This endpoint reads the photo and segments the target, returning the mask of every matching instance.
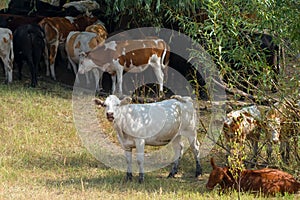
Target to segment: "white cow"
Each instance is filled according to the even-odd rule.
[[[12,81],[13,62],[14,58],[13,47],[13,38],[12,31],[6,28],[0,28],[0,57],[3,62],[5,71],[6,81],[4,82],[9,83],[13,82]]]
[[[112,93],[115,94],[116,87],[115,84],[117,80],[120,97],[122,94],[123,71],[136,73],[146,70],[148,66],[152,67],[156,76],[158,80],[159,86],[159,90],[162,94],[163,88],[164,75],[163,71],[168,64],[169,60],[170,49],[166,42],[161,39],[154,38],[152,39],[147,38],[149,39],[137,40],[114,41],[106,42],[103,46],[99,46],[87,54],[83,52],[80,54],[79,68],[78,72],[83,74],[95,68],[99,69],[104,72],[107,72],[112,75],[113,82],[112,89]]]
[[[121,146],[124,150],[128,166],[127,171],[127,180],[132,180],[132,149],[136,147],[137,161],[139,168],[139,182],[143,182],[144,178],[144,145],[157,146],[167,145],[171,140],[175,154],[175,160],[174,165],[168,177],[174,177],[178,170],[179,159],[180,159],[183,153],[183,144],[181,141],[181,136],[187,137],[192,148],[196,162],[196,177],[203,173],[200,164],[199,141],[197,140],[196,123],[196,112],[191,98],[189,97],[174,96],[173,99],[165,100],[161,102],[145,104],[129,104],[128,97],[121,100],[116,95],[110,95],[104,102],[99,99],[95,99],[96,105],[104,106],[107,119],[112,122]]]

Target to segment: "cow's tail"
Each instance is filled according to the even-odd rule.
[[[170,49],[169,45],[164,42],[163,41],[164,46],[164,50],[162,55],[161,64],[164,70],[168,65],[169,63],[169,59]]]
[[[169,59],[170,53],[170,49],[169,45],[165,42],[163,42],[164,46],[164,50],[162,56],[161,62],[162,70],[164,71],[165,77],[165,81],[167,81],[168,77],[168,69]]]
[[[14,35],[10,34],[10,47],[9,58],[11,63],[10,64],[13,69],[14,54],[13,47],[13,36]]]
[[[39,24],[44,35],[43,39],[44,41],[44,53],[43,53],[45,65],[46,65],[46,75],[49,76],[50,76],[50,70],[49,55],[48,43],[45,32],[46,32],[45,27],[48,23],[46,23],[46,19],[42,20]]]

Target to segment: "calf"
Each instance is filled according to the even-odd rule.
[[[261,192],[265,195],[275,195],[276,193],[280,193],[283,195],[286,193],[295,193],[300,190],[300,183],[296,181],[293,176],[285,172],[275,169],[269,169],[267,168],[255,170],[243,170],[239,171],[237,179],[233,179],[232,169],[225,167],[220,167],[215,165],[213,158],[211,158],[211,165],[213,169],[210,174],[206,187],[207,189],[211,190],[218,184],[220,185],[222,190],[225,191],[231,188],[238,190],[239,186],[242,191],[246,191]]]
[[[169,54],[170,50],[168,45],[161,39],[154,38],[156,39],[131,40],[119,41],[111,41],[106,43],[102,46],[99,46],[87,54],[82,51],[79,66],[79,73],[84,73],[89,71],[94,68],[97,68],[112,75],[113,79],[113,86],[112,91],[114,95],[115,91],[115,83],[117,79],[120,95],[122,95],[122,91],[123,71],[130,72],[141,72],[145,70],[148,66],[152,66],[160,86],[158,91],[163,92],[163,82],[164,78],[163,69],[165,69],[168,64],[169,58]]]
[[[23,61],[26,61],[30,69],[31,77],[31,86],[34,87],[37,85],[37,81],[38,67],[40,62],[42,58],[43,53],[47,52],[45,48],[45,35],[43,31],[40,26],[32,24],[28,24],[18,27],[15,31],[13,37],[14,50],[16,57],[15,62],[18,67],[19,71],[19,79],[23,78],[22,77],[22,69]]]
[[[4,65],[5,77],[6,77],[5,82],[7,83],[11,83],[12,81],[13,62],[14,58],[13,45],[13,36],[12,31],[6,28],[0,28],[0,58],[2,61]]]
[[[45,58],[49,59],[51,75],[54,80],[56,80],[55,72],[54,69],[55,59],[56,57],[59,44],[64,44],[65,41],[70,31],[81,31],[85,30],[86,27],[94,23],[98,22],[100,23],[97,18],[93,16],[84,15],[80,15],[76,17],[48,17],[39,22],[39,25],[44,29],[46,36],[47,46],[49,50],[49,58]],[[49,75],[49,69],[47,69],[47,75]],[[46,63],[48,63],[48,60],[45,60]]]
[[[126,98],[121,101],[119,98],[114,95],[110,95],[104,102],[99,99],[95,99],[95,103],[98,105],[104,106],[107,119],[112,122],[120,143],[125,152],[126,159],[128,164],[127,173],[127,180],[132,180],[132,149],[136,147],[137,156],[137,160],[139,168],[139,182],[144,181],[144,149],[145,145],[156,146],[160,146],[165,145],[172,141],[173,146],[175,153],[175,160],[174,165],[168,177],[172,177],[177,173],[179,161],[183,153],[183,144],[181,141],[181,136],[187,137],[192,148],[196,162],[196,177],[202,173],[200,162],[199,143],[197,139],[196,124],[196,112],[191,98],[176,96],[172,99],[150,104],[128,104],[128,99]],[[158,127],[158,123],[162,125]]]

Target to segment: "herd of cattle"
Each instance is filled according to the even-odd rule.
[[[10,22],[12,29],[4,28],[0,28],[1,44],[1,58],[4,64],[6,76],[6,82],[11,82],[12,80],[13,62],[19,68],[19,78],[21,78],[21,73],[24,60],[30,68],[31,78],[31,86],[34,87],[37,85],[37,76],[39,65],[44,57],[48,77],[51,72],[51,76],[55,81],[56,77],[54,65],[57,53],[60,44],[65,44],[68,54],[68,58],[74,69],[76,64],[78,61],[78,48],[82,51],[89,51],[97,45],[103,43],[107,36],[106,30],[102,22],[92,15],[79,15],[76,17],[46,17],[41,19],[34,17],[23,17],[23,20],[16,20],[21,17],[14,18],[14,23]],[[4,27],[7,22],[5,18],[0,18]]]
[[[160,93],[163,89],[164,73],[163,73],[169,62],[170,48],[166,42],[158,38],[146,38],[142,40],[111,41],[105,42],[108,34],[102,22],[92,15],[85,14],[74,17],[50,17],[38,18],[15,16],[14,26],[7,27],[7,18],[0,16],[0,25],[5,28],[0,28],[0,56],[5,67],[6,82],[11,83],[14,62],[19,70],[19,79],[22,75],[23,60],[30,67],[31,79],[31,86],[36,87],[39,64],[43,59],[47,68],[47,75],[56,80],[55,67],[55,61],[60,44],[64,44],[69,63],[69,69],[72,66],[74,72],[84,73],[95,69],[100,69],[99,73],[108,72],[113,78],[112,90],[115,94],[117,84],[120,94],[122,94],[122,75],[124,71],[139,72],[151,66],[160,85]],[[127,176],[128,181],[132,179],[132,148],[137,148],[137,159],[139,167],[139,182],[144,181],[144,145],[160,146],[172,141],[175,153],[175,163],[168,177],[172,177],[177,173],[179,161],[183,153],[183,147],[180,139],[182,136],[187,137],[192,148],[196,162],[196,177],[203,173],[200,163],[199,143],[197,139],[196,112],[192,100],[187,97],[175,96],[169,100],[151,104],[132,104],[126,99],[120,100],[116,95],[111,95],[104,102],[96,98],[95,103],[105,107],[106,116],[113,124],[126,157],[128,165]],[[284,162],[289,162],[290,139],[298,137],[299,125],[295,125],[291,119],[300,117],[300,102],[295,103],[294,109],[287,109],[288,102],[283,102],[269,109],[264,116],[255,105],[228,113],[224,122],[223,132],[228,143],[234,141],[243,142],[248,138],[253,144],[254,155],[258,155],[258,143],[261,132],[265,132],[268,140],[268,158],[270,159],[272,151],[272,144],[280,141],[280,151]],[[266,194],[271,194],[288,192],[293,193],[300,190],[300,184],[290,174],[274,169],[262,169],[260,170],[246,170],[239,173],[241,177],[241,188],[245,191],[260,191]],[[213,168],[207,184],[207,189],[212,189],[216,184],[220,184],[222,189],[237,188],[229,168],[222,168],[215,165],[212,159],[211,164]],[[135,116],[143,116],[146,120],[138,120],[139,126],[144,127],[145,134],[152,131],[153,127],[146,123],[151,116],[147,116],[153,112],[160,112],[163,107],[164,124],[157,132],[149,137],[138,137],[142,134],[134,123],[131,127],[129,122],[136,122]],[[300,158],[297,152],[298,148],[296,145],[295,157],[300,163]],[[241,136],[237,140],[236,133],[241,132]],[[96,80],[100,80],[101,74],[97,74]]]

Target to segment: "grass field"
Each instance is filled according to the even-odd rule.
[[[219,195],[217,190],[210,192],[204,189],[210,169],[207,157],[201,160],[205,174],[197,179],[193,177],[194,171],[194,160],[188,151],[181,162],[180,172],[176,178],[166,179],[169,167],[153,172],[147,173],[144,184],[138,184],[136,179],[128,183],[124,181],[125,173],[106,167],[94,158],[85,148],[77,135],[73,120],[72,107],[72,90],[64,88],[58,85],[39,81],[39,87],[34,89],[26,87],[21,83],[16,81],[9,85],[0,84],[0,199],[117,199],[201,199],[237,199],[237,193]],[[244,194],[241,199],[253,199],[254,195]],[[297,199],[296,195],[285,196],[285,199]]]

